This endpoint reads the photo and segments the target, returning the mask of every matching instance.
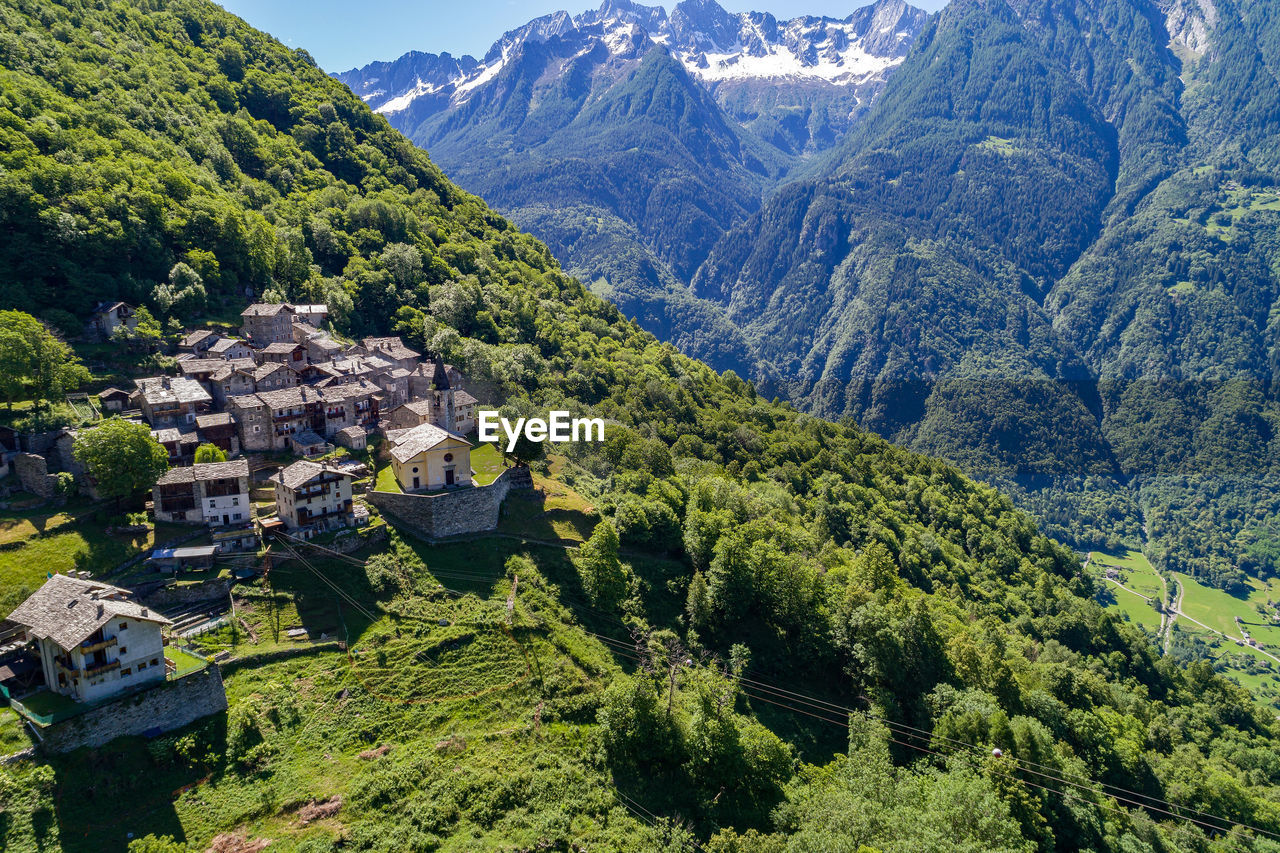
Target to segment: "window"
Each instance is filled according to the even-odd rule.
[[[239,506],[239,498],[237,497],[233,497],[232,504],[234,506]]]
[[[159,664],[159,659],[157,658],[153,658],[150,662],[152,666],[155,666]]]
[[[121,631],[127,630],[128,626],[128,622],[121,622],[118,626],[118,630]]]
[[[416,473],[415,474],[419,472],[419,468],[417,467],[413,467],[412,472],[412,473]]]
[[[213,510],[216,506],[216,502],[214,499],[210,499],[209,502],[209,508]]]
[[[141,672],[147,668],[147,664],[144,660],[144,662],[139,662],[137,666],[138,671]]]
[[[239,521],[242,519],[242,514],[240,513],[236,513],[232,516],[234,521]]]
[[[119,647],[119,655],[123,656],[123,655],[127,654],[127,648],[123,646]]]
[[[123,668],[120,673],[121,677],[131,676],[132,672],[132,668]]]
[[[258,433],[261,431],[261,427],[259,425],[255,425],[253,429],[254,433]]]
[[[453,462],[453,453],[446,453],[442,459],[446,462]]]

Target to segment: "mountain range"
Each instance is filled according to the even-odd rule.
[[[886,0],[839,20],[727,13],[711,0],[686,0],[671,11],[613,2],[575,17],[559,12],[506,34],[482,60],[416,54],[336,75],[458,179],[545,240],[569,268],[659,336],[817,414],[855,419],[893,440],[948,459],[1015,492],[1054,534],[1078,547],[1145,544],[1162,567],[1182,569],[1229,588],[1251,570],[1275,571],[1280,450],[1274,382],[1280,359],[1276,62],[1277,25],[1270,6],[1198,0],[958,0],[934,15]]]

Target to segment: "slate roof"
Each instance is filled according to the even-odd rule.
[[[304,345],[293,342],[276,342],[269,344],[259,351],[264,354],[290,354],[296,349]]]
[[[255,303],[248,306],[245,310],[241,312],[241,317],[262,316],[275,316],[283,310],[287,309],[291,312],[294,311],[293,307],[285,303],[277,303],[273,304],[261,303]]]
[[[172,468],[159,478],[156,485],[168,485],[220,479],[245,478],[249,476],[248,460],[239,459],[220,463],[201,463],[188,467]]]
[[[100,582],[75,578],[59,574],[48,580],[9,615],[10,619],[26,628],[28,634],[40,639],[48,638],[65,650],[73,649],[114,618],[123,617],[165,625],[172,624],[168,619],[134,601],[123,600],[129,591]]]
[[[239,339],[227,338],[222,338],[208,348],[208,353],[224,353],[237,346],[249,347],[248,342]]]
[[[191,403],[211,401],[211,397],[197,381],[187,378],[154,377],[136,380],[139,391],[148,404],[155,405],[162,403]]]
[[[198,429],[208,429],[213,427],[234,425],[234,420],[229,413],[224,412],[199,415],[196,416],[196,424]]]
[[[301,460],[291,464],[270,478],[273,481],[280,483],[290,490],[297,490],[320,474],[327,472],[354,479],[355,475],[335,467],[305,460]]]
[[[257,367],[253,370],[252,375],[255,382],[259,382],[270,376],[271,374],[281,370],[287,370],[288,368],[285,364],[278,362],[270,362]]]
[[[180,345],[184,347],[194,347],[211,336],[218,337],[218,333],[205,329],[199,329],[189,333],[180,341]]]
[[[117,397],[122,397],[127,398],[130,396],[129,392],[113,387],[108,387],[96,395],[100,400],[105,400]]]
[[[390,454],[399,462],[404,463],[418,454],[437,446],[445,440],[452,438],[465,444],[470,447],[471,443],[464,437],[429,423],[425,423],[404,431],[392,431],[386,435],[394,444]]]
[[[184,374],[200,373],[207,372],[212,374],[227,364],[227,361],[221,358],[190,358],[179,362],[181,369]]]
[[[460,390],[455,393],[455,399],[454,397],[455,406],[474,404],[479,402],[475,397],[465,390]]]

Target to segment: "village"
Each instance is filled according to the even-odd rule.
[[[343,340],[329,328],[326,305],[254,302],[242,310],[239,335],[204,327],[186,331],[178,344],[173,374],[138,376],[129,388],[107,387],[95,395],[100,415],[145,426],[167,456],[168,468],[152,483],[146,509],[148,523],[184,532],[132,560],[132,588],[106,582],[85,572],[48,573],[45,582],[0,622],[0,693],[25,719],[36,741],[57,752],[102,743],[118,735],[170,730],[227,707],[217,660],[196,650],[187,639],[230,620],[229,583],[269,573],[274,548],[291,553],[304,542],[331,554],[359,548],[386,531],[370,522],[386,512],[430,538],[493,529],[507,490],[533,486],[527,470],[510,469],[492,446],[482,446],[483,472],[472,469],[478,400],[464,388],[464,375],[437,355],[414,352],[398,336]],[[52,500],[65,485],[96,499],[97,485],[72,450],[89,424],[36,440],[10,434],[4,436],[3,467],[24,491]],[[138,321],[134,307],[116,301],[95,308],[89,330],[106,341]],[[141,696],[127,715],[116,712],[123,696]],[[289,637],[316,639],[299,627]],[[65,723],[78,717],[81,723],[72,735]]]

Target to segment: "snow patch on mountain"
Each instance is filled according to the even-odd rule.
[[[446,75],[438,71],[425,80],[418,75],[410,86],[378,86],[379,76],[363,76],[375,66],[340,74],[374,110],[389,115],[408,109],[420,96],[434,95],[454,106],[467,102],[477,90],[494,80],[524,46],[565,36],[584,39],[583,55],[602,43],[611,56],[635,60],[657,46],[668,50],[695,77],[711,87],[723,81],[777,80],[810,81],[818,85],[857,85],[883,76],[904,58],[927,14],[901,0],[882,0],[857,10],[844,20],[824,17],[801,17],[780,22],[768,13],[729,13],[712,0],[682,0],[669,16],[661,6],[645,6],[625,0],[607,0],[597,9],[572,17],[563,11],[545,15],[503,35],[480,62],[466,56],[455,62]]]

